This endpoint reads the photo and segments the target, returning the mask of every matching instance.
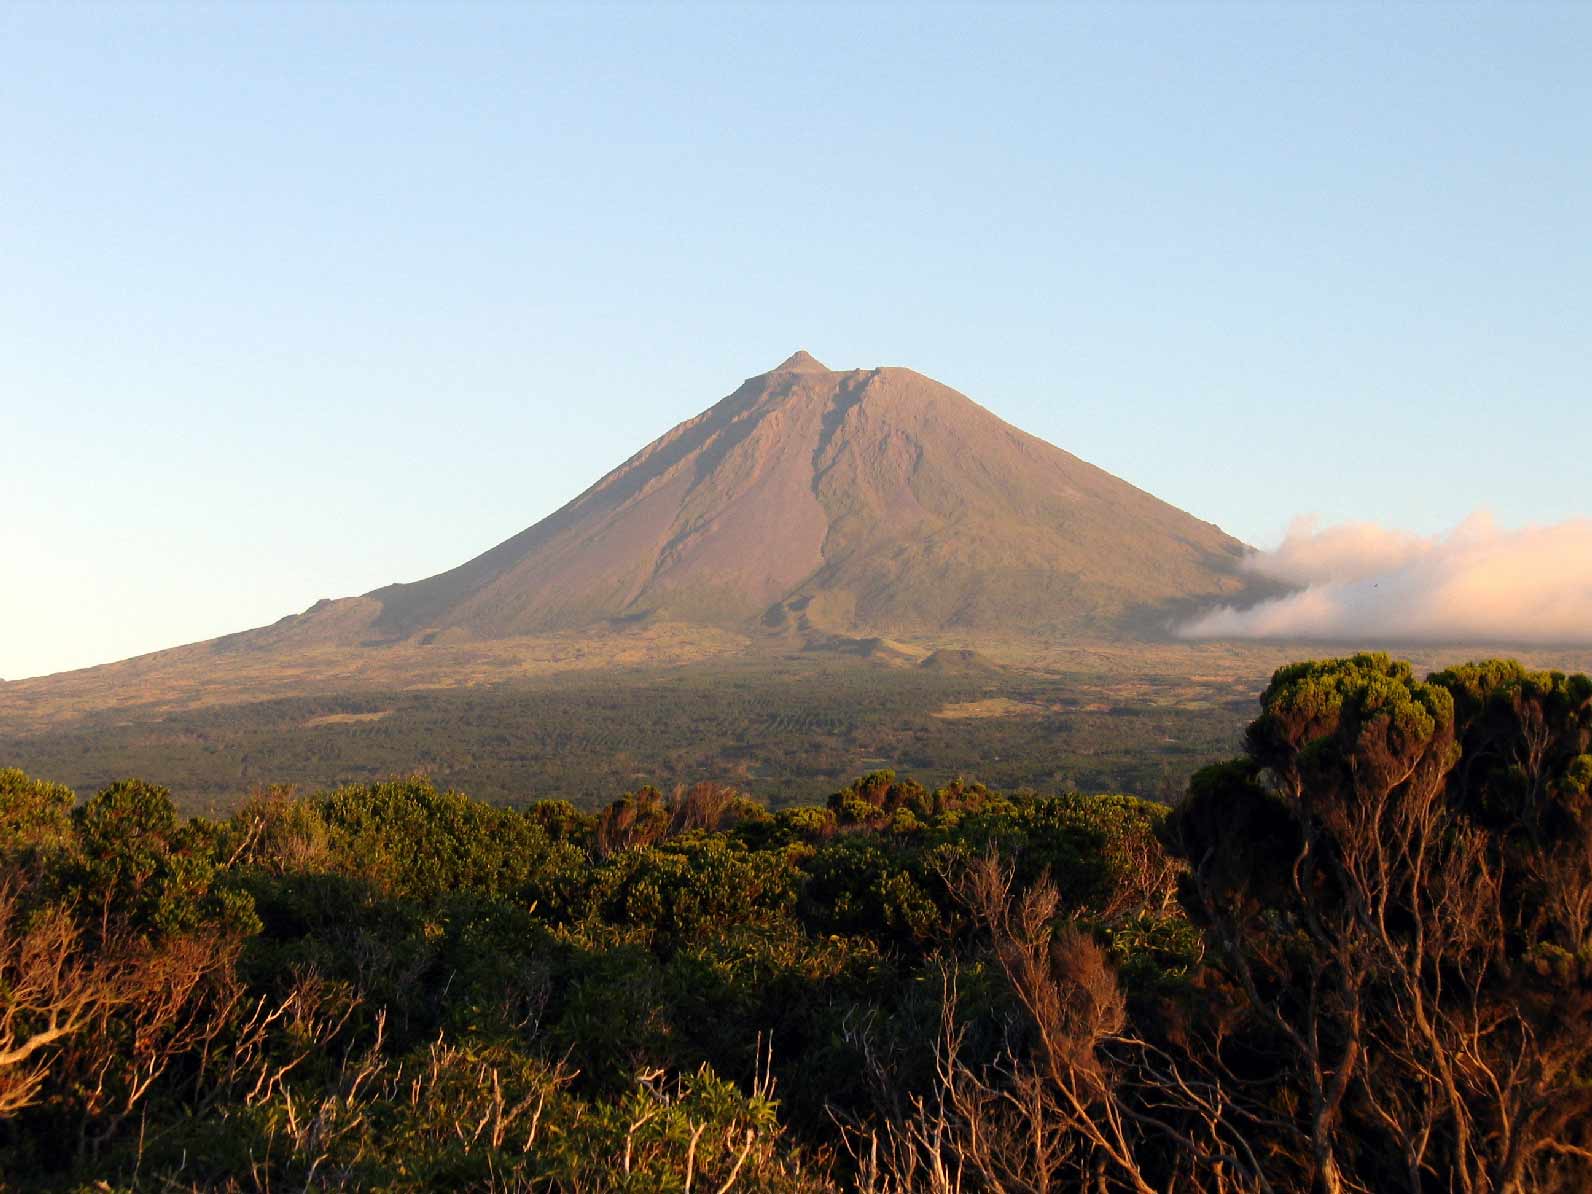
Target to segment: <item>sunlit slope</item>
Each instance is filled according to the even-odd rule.
[[[546,520],[449,572],[367,595],[380,605],[371,630],[386,640],[428,635],[498,638],[630,620],[682,621],[723,627],[881,633],[1101,634],[1109,636],[1155,628],[1157,613],[1194,599],[1230,596],[1244,586],[1235,567],[1245,548],[1230,536],[1044,441],[1016,429],[957,392],[905,368],[834,372],[800,352],[652,444]]]
[[[834,372],[800,352],[650,445],[553,515],[455,569],[430,578],[318,604],[270,625],[97,668],[0,686],[0,716],[19,728],[105,708],[173,707],[338,690],[353,686],[457,686],[572,669],[676,664],[809,647],[837,647],[880,664],[914,665],[938,648],[987,650],[1004,663],[1032,663],[1049,652],[1105,642],[1133,650],[1166,638],[1171,621],[1209,601],[1232,600],[1254,582],[1237,567],[1246,548],[1216,528],[1003,421],[959,393],[905,368]]]

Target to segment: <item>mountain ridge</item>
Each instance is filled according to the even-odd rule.
[[[579,659],[674,660],[741,649],[845,649],[867,640],[910,641],[923,651],[1029,641],[1042,644],[1166,641],[1171,622],[1209,602],[1243,602],[1264,587],[1238,567],[1249,549],[1223,531],[1002,420],[966,396],[905,367],[833,370],[802,349],[650,443],[549,516],[450,570],[350,597],[323,600],[268,625],[72,673],[68,688],[100,705],[135,702],[137,686],[159,674],[163,687],[215,688],[223,660],[255,689],[335,681],[339,675],[411,673],[431,683],[467,683],[526,658],[566,667]],[[42,678],[6,686],[18,700],[54,683]]]
[[[967,631],[1116,635],[1143,632],[1158,610],[1208,600],[1231,600],[1251,583],[1236,567],[1248,548],[1215,527],[1004,421],[966,396],[909,369],[889,367],[835,371],[802,349],[642,449],[553,514],[451,570],[363,595],[378,604],[366,642],[397,642],[423,636],[488,639],[657,620],[775,631],[805,619],[825,632],[881,633]]]

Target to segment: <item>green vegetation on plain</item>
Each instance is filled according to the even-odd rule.
[[[1115,795],[1007,793],[960,779],[930,787],[884,769],[836,788],[825,802],[773,809],[724,784],[632,789],[594,813],[557,799],[501,808],[415,777],[300,794],[263,788],[226,819],[182,818],[165,788],[115,781],[89,799],[14,769],[0,774],[0,1178],[17,1187],[69,1190],[1024,1191],[1585,1191],[1592,1174],[1592,681],[1494,661],[1418,679],[1407,665],[1368,654],[1278,670],[1238,758],[1200,770],[1175,808]]]
[[[960,675],[924,669],[815,661],[772,668],[765,664],[606,672],[457,689],[363,691],[341,696],[294,697],[146,716],[134,710],[95,713],[71,728],[26,735],[0,733],[0,757],[90,792],[125,774],[159,775],[186,812],[230,812],[257,783],[319,787],[417,771],[492,803],[523,804],[539,798],[563,798],[594,808],[618,792],[650,783],[666,789],[707,779],[733,784],[773,806],[822,800],[853,775],[889,767],[938,786],[966,770],[1001,788],[1114,790],[1170,799],[1195,767],[1233,753],[1254,707],[1253,693],[1225,680],[1201,686],[1152,675],[1132,677],[1131,685],[1102,676],[1035,676],[991,671]],[[992,699],[1007,703],[1001,716],[982,716],[978,704]],[[1159,704],[1144,698],[1147,684],[1163,690]]]

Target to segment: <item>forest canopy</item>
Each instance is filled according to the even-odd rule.
[[[1421,677],[1383,654],[1280,668],[1263,695],[1240,757],[1199,771],[1172,807],[1123,796],[997,791],[964,779],[932,788],[886,770],[861,777],[818,805],[773,810],[722,784],[631,791],[594,813],[557,800],[503,809],[410,777],[313,793],[263,788],[226,820],[180,817],[168,790],[132,779],[88,797],[17,770],[0,770],[0,1180],[19,1188],[146,1190],[379,1189],[777,1191],[1584,1191],[1592,1182],[1592,680],[1492,660]]]

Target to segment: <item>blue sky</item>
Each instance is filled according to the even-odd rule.
[[[1586,515],[1592,362],[1592,5],[1066,5],[1062,6],[7,5],[0,15],[0,677],[86,665],[270,621],[316,600],[440,571],[539,519],[651,439],[802,346],[834,367],[906,364],[959,388],[1006,418],[1261,546],[1304,511],[1434,533],[1485,506],[1506,526]]]

